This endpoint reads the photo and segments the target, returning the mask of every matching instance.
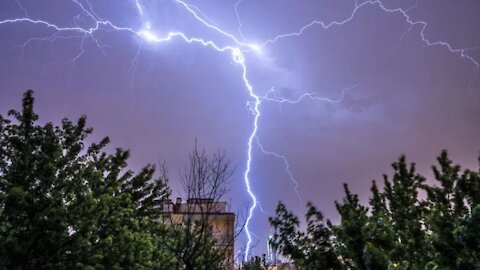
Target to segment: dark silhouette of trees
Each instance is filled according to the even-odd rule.
[[[240,269],[243,270],[264,270],[268,269],[268,265],[266,261],[266,258],[265,253],[262,257],[256,256],[253,257],[248,261],[243,264]]]
[[[334,251],[334,244],[332,240],[332,230],[327,226],[323,216],[311,203],[307,203],[307,211],[306,216],[307,228],[305,232],[299,230],[299,220],[293,213],[288,211],[281,202],[276,209],[276,217],[270,218],[270,222],[275,229],[275,232],[273,240],[282,254],[288,256],[296,265],[302,269],[340,269],[340,263]]]
[[[195,147],[183,177],[187,197],[204,199],[183,211],[182,222],[173,222],[172,215],[166,215],[165,204],[171,200],[166,172],[155,178],[155,166],[148,165],[136,173],[128,169],[129,152],[118,147],[112,154],[104,151],[110,139],[105,138],[96,143],[87,144],[86,140],[93,130],[86,126],[86,118],[82,117],[74,123],[65,118],[59,127],[49,122],[41,126],[33,109],[34,100],[32,90],[24,94],[22,111],[10,111],[6,118],[0,115],[0,269],[225,269],[225,257],[231,255],[230,244],[214,237],[209,220],[211,213],[216,211],[217,203],[226,191],[225,185],[232,172],[228,161],[222,153],[210,156]],[[392,165],[394,171],[391,177],[385,175],[382,189],[373,180],[368,205],[362,205],[357,194],[352,193],[348,186],[344,185],[345,197],[335,205],[341,219],[339,224],[332,224],[312,204],[308,202],[304,228],[297,217],[280,202],[270,222],[275,230],[273,244],[282,256],[289,259],[299,269],[398,269],[419,270],[456,269],[469,270],[480,269],[480,170],[474,171],[455,165],[444,150],[437,159],[438,165],[432,166],[435,183],[428,183],[425,177],[416,172],[414,164],[408,164],[404,155]],[[266,269],[265,260],[257,257],[243,265],[243,269]],[[226,248],[218,248],[219,240]],[[237,233],[228,241],[234,241]]]
[[[270,218],[270,222],[275,230],[274,243],[282,255],[287,258],[300,269],[467,269],[480,269],[480,171],[463,170],[449,159],[446,150],[437,158],[438,166],[432,166],[436,183],[427,185],[426,178],[416,172],[414,164],[407,164],[404,155],[392,165],[394,172],[392,177],[384,176],[384,187],[381,191],[373,180],[371,194],[368,207],[360,204],[358,195],[352,193],[345,183],[345,196],[342,202],[334,202],[342,220],[336,226],[327,220],[328,227],[324,225],[323,216],[311,204],[307,204],[306,227],[304,231],[298,229],[300,224],[298,218],[281,203],[277,206],[276,215]],[[423,192],[426,196],[419,196],[419,192]]]
[[[149,164],[137,173],[128,170],[129,151],[118,148],[111,155],[104,150],[110,139],[106,138],[97,143],[87,144],[86,139],[93,131],[86,126],[86,118],[82,117],[75,123],[65,118],[59,127],[49,122],[43,125],[37,124],[38,116],[33,109],[34,100],[32,90],[24,94],[22,111],[9,111],[7,118],[0,115],[0,269],[192,269],[221,269],[222,254],[213,247],[214,242],[210,235],[192,225],[182,230],[175,230],[168,224],[160,222],[164,216],[163,207],[170,195],[166,174],[155,178],[155,167]],[[180,259],[189,248],[191,239],[195,240],[195,255],[194,266],[187,265],[187,261]],[[208,187],[222,191],[222,182],[214,182]],[[225,159],[220,167],[228,165]]]

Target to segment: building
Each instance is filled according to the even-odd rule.
[[[235,214],[227,211],[227,203],[216,201],[212,199],[198,198],[190,198],[184,203],[181,198],[177,198],[174,204],[171,200],[170,200],[164,204],[163,212],[168,213],[168,217],[167,221],[172,223],[174,225],[186,224],[188,222],[206,220],[209,225],[209,229],[212,234],[215,241],[215,246],[225,252],[226,256],[225,263],[225,269],[233,269],[234,261],[234,246],[235,224]]]

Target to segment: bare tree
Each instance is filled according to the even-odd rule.
[[[228,191],[229,181],[234,171],[224,151],[218,151],[210,155],[204,150],[199,150],[196,141],[195,146],[189,157],[189,163],[181,173],[181,179],[187,201],[183,203],[180,198],[174,203],[170,201],[164,210],[166,219],[172,226],[176,241],[167,244],[177,257],[177,269],[228,269],[233,266],[234,254],[234,243],[243,229],[243,224],[239,230],[235,228],[236,221],[239,221],[239,216],[228,211],[226,202],[221,201],[223,197]]]

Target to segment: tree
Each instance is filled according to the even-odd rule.
[[[269,219],[275,231],[275,240],[281,254],[292,260],[299,269],[315,269],[320,263],[324,269],[342,268],[347,269],[406,269],[410,270],[421,269],[480,269],[480,171],[463,170],[449,159],[446,150],[437,158],[439,166],[432,166],[438,185],[428,185],[425,177],[417,173],[414,164],[407,164],[404,155],[392,165],[394,172],[392,177],[384,176],[384,187],[381,192],[374,180],[372,184],[369,208],[360,204],[358,195],[352,193],[345,184],[345,197],[341,203],[334,203],[341,217],[340,225],[333,225],[329,222],[330,231],[320,224],[312,230],[311,213],[319,213],[309,204],[307,208],[307,229],[303,231],[298,230],[299,224],[298,218],[286,209],[282,202],[278,205],[275,217]],[[419,198],[419,191],[425,191],[427,195],[424,201]],[[321,214],[316,220],[323,220]],[[328,260],[335,264],[325,264]]]
[[[49,122],[43,125],[37,124],[38,116],[33,110],[34,100],[32,90],[24,94],[22,112],[11,110],[6,118],[0,115],[0,269],[207,269],[214,269],[222,263],[218,250],[213,246],[214,242],[205,231],[199,231],[197,227],[191,230],[178,230],[160,221],[164,216],[163,208],[170,195],[166,173],[154,178],[155,166],[147,165],[137,173],[128,170],[129,151],[118,148],[111,154],[104,151],[110,139],[104,138],[100,142],[87,145],[86,140],[93,130],[86,126],[86,118],[82,117],[75,123],[65,118],[59,127]],[[220,161],[219,166],[197,171],[216,173],[219,181],[230,175],[217,171],[225,164]],[[200,255],[186,262],[187,247],[192,240],[197,241],[193,247]],[[213,182],[210,187],[220,191],[219,182]],[[171,249],[172,246],[186,249]]]
[[[364,228],[367,222],[367,208],[361,205],[360,206],[358,195],[351,193],[347,184],[344,184],[345,197],[342,203],[335,202],[336,208],[341,217],[341,223],[337,226],[330,225],[336,238],[336,252],[338,256],[342,258],[343,263],[350,269],[356,269],[363,270],[368,268],[364,257],[364,248],[367,240],[364,234]]]
[[[468,170],[462,173],[460,165],[455,165],[448,157],[447,151],[443,151],[437,159],[440,167],[434,166],[432,167],[436,181],[439,182],[439,186],[427,186],[426,189],[429,200],[427,222],[428,228],[432,233],[429,239],[430,243],[434,249],[434,257],[430,264],[430,268],[435,269],[474,269],[478,268],[480,258],[479,253],[480,243],[479,238],[480,230],[478,215],[478,207],[480,191],[480,181],[477,174]]]
[[[265,270],[269,267],[268,266],[266,262],[266,256],[264,253],[262,257],[256,256],[253,257],[248,261],[243,264],[241,268],[243,270]]]
[[[391,181],[384,175],[385,189],[385,197],[387,201],[391,220],[396,239],[394,242],[393,248],[390,254],[390,259],[394,265],[407,265],[407,269],[424,269],[427,261],[430,259],[430,250],[427,249],[425,231],[422,225],[424,218],[425,211],[424,204],[419,201],[418,196],[419,189],[424,187],[425,177],[416,173],[415,164],[407,165],[405,156],[401,156],[398,162],[393,163],[394,174]]]
[[[367,222],[363,229],[366,239],[363,256],[366,268],[374,270],[387,269],[390,262],[389,254],[393,248],[395,236],[390,215],[386,203],[385,195],[380,192],[375,181],[372,181],[371,191],[372,195],[369,201],[371,209],[371,214],[367,218]]]
[[[298,229],[299,225],[299,220],[295,215],[287,210],[284,204],[279,203],[276,210],[276,216],[269,219],[275,231],[273,238],[273,243],[280,253],[293,261],[293,263],[302,269],[340,269],[340,264],[334,250],[332,239],[332,232],[325,224],[322,213],[315,208],[311,203],[307,203],[307,212],[305,216],[307,224],[306,232],[303,232]]]
[[[213,220],[220,206],[220,201],[227,191],[227,183],[234,171],[224,152],[219,151],[209,156],[205,150],[199,150],[195,142],[195,147],[189,157],[189,163],[181,176],[187,201],[185,207],[178,211],[182,221],[174,220],[178,215],[168,215],[169,223],[173,224],[172,229],[178,241],[170,242],[169,248],[176,255],[177,263],[177,269],[227,269],[233,266],[233,248],[235,240],[241,231],[235,232],[235,220],[231,220],[227,216],[222,227]]]
[[[154,236],[147,228],[152,224],[151,218],[155,217],[157,202],[165,199],[170,194],[164,179],[153,179],[154,167],[149,165],[136,174],[126,169],[129,152],[118,148],[114,154],[107,154],[101,150],[109,143],[108,137],[87,147],[84,140],[93,130],[86,127],[86,117],[81,117],[75,124],[65,118],[60,126],[54,126],[51,122],[41,126],[36,123],[38,117],[33,110],[34,99],[32,91],[26,91],[23,100],[23,108],[21,112],[11,110],[8,114],[13,120],[1,117],[0,164],[0,268],[20,269],[151,269],[154,265],[153,251],[157,248],[152,240]]]

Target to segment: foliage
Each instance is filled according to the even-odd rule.
[[[310,202],[307,206],[307,215],[306,213],[307,228],[305,232],[299,230],[299,221],[297,217],[286,209],[285,205],[280,203],[277,208],[275,218],[270,218],[270,222],[275,229],[273,240],[277,247],[283,254],[288,256],[299,267],[303,269],[339,269],[340,264],[335,254],[332,239],[332,230],[326,226],[322,213],[317,210]]]
[[[266,257],[264,253],[262,257],[256,256],[253,257],[248,261],[243,264],[241,268],[243,270],[266,270],[268,266],[266,261]]]
[[[166,175],[154,179],[155,167],[149,164],[137,173],[127,170],[129,152],[118,147],[111,155],[104,151],[110,139],[105,138],[99,142],[87,145],[86,140],[93,130],[86,126],[86,118],[82,117],[75,123],[65,118],[59,127],[49,122],[43,125],[38,124],[38,115],[33,111],[34,100],[32,90],[24,94],[22,112],[11,110],[6,118],[0,115],[0,269],[186,269],[185,265],[177,259],[181,256],[168,248],[181,242],[186,235],[173,230],[166,224],[159,222],[162,212],[162,205],[170,196]],[[209,257],[214,251],[210,235],[202,234],[202,253],[194,261],[199,265],[205,265],[200,256]],[[194,228],[187,228],[195,236]],[[215,262],[211,262],[211,269],[215,268]]]
[[[316,211],[311,204],[307,204],[307,229],[303,231],[298,229],[300,225],[298,218],[286,209],[285,204],[279,203],[275,217],[270,218],[270,222],[275,230],[274,242],[281,255],[289,259],[300,269],[455,269],[480,269],[480,171],[463,170],[449,159],[446,150],[437,158],[438,165],[432,167],[436,182],[434,185],[426,183],[426,178],[416,172],[414,164],[408,165],[404,156],[392,165],[394,172],[392,177],[384,176],[384,187],[381,192],[374,180],[372,184],[371,193],[368,207],[360,204],[358,195],[352,193],[345,184],[345,197],[341,203],[335,202],[341,221],[337,226],[328,221],[328,227],[323,227],[321,221],[313,230],[311,217],[314,212],[317,222],[324,219],[321,213]],[[419,191],[424,193],[423,199],[419,199]]]

